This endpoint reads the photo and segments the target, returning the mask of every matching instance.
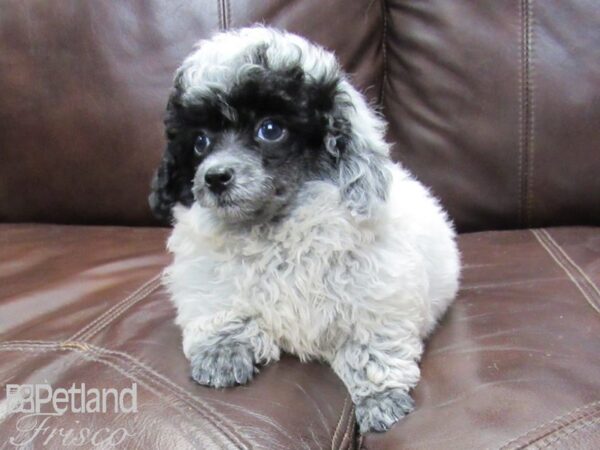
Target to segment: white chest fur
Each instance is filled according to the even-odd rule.
[[[376,219],[358,222],[340,203],[338,188],[323,182],[309,183],[298,199],[298,204],[286,220],[275,225],[258,226],[248,230],[227,230],[197,205],[176,211],[177,222],[168,246],[176,257],[166,272],[167,283],[178,312],[177,323],[183,327],[190,321],[235,311],[240,317],[254,318],[281,348],[293,352],[302,358],[325,357],[361,322],[370,322],[369,328],[377,327],[376,321],[391,321],[408,316],[424,334],[432,327],[439,313],[454,295],[458,270],[458,260],[451,229],[441,211],[419,184],[397,172],[390,197]],[[419,210],[411,209],[412,201],[419,205]]]

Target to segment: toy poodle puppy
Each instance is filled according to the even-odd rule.
[[[220,388],[250,382],[258,366],[277,360],[282,350],[296,355],[302,360],[326,360],[345,384],[353,399],[360,431],[384,431],[414,408],[409,392],[418,382],[423,341],[457,293],[460,264],[453,228],[441,206],[422,184],[389,158],[389,146],[384,139],[385,124],[350,83],[333,54],[295,35],[262,26],[222,33],[201,42],[177,70],[165,120],[168,145],[153,182],[150,205],[157,216],[174,220],[174,228],[167,244],[175,259],[165,272],[165,281],[177,311],[177,323],[183,330],[183,351],[190,362],[192,378],[201,384]]]

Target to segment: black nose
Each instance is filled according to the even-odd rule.
[[[215,167],[208,170],[205,175],[205,181],[210,190],[216,193],[220,193],[224,191],[232,181],[234,176],[234,170],[229,168],[219,167]]]

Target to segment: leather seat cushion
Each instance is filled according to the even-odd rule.
[[[158,276],[169,260],[163,246],[169,230],[155,228],[95,227],[3,224],[0,228],[0,374],[2,384],[50,383],[54,387],[69,387],[74,383],[88,386],[123,388],[138,384],[138,412],[133,414],[73,414],[51,418],[51,426],[77,427],[123,426],[135,437],[138,448],[160,445],[165,448],[346,448],[356,447],[353,407],[344,387],[328,367],[317,363],[301,364],[291,355],[262,370],[248,386],[218,391],[198,386],[189,378],[187,362],[181,352],[179,331],[173,323],[174,312]],[[475,233],[459,236],[464,263],[463,284],[458,298],[428,343],[422,366],[422,380],[414,392],[417,410],[386,434],[368,435],[360,444],[367,449],[519,448],[529,445],[586,448],[599,445],[600,403],[600,319],[600,228],[560,228],[544,230]],[[8,415],[0,409],[0,436],[15,436],[19,413]],[[60,441],[52,440],[46,448],[60,448]]]

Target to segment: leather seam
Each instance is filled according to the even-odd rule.
[[[218,2],[219,28],[221,31],[225,31],[229,29],[230,6],[230,2],[227,0],[218,0]]]
[[[532,105],[533,95],[532,72],[531,56],[532,50],[532,23],[531,10],[532,0],[521,0],[519,5],[520,31],[519,86],[518,102],[519,106],[519,142],[518,147],[519,159],[518,166],[519,188],[519,220],[522,226],[529,226],[531,219],[531,208],[530,190],[531,184],[530,179],[533,154],[533,110]]]
[[[162,400],[166,399],[159,394],[159,390],[181,401],[201,415],[226,438],[232,443],[241,446],[240,448],[249,448],[248,444],[232,429],[220,415],[205,403],[192,396],[180,386],[165,376],[128,354],[123,352],[110,350],[83,342],[24,341],[8,341],[0,344],[0,351],[9,351],[13,350],[38,352],[63,351],[74,351],[93,361],[104,362],[117,370],[125,376],[142,385],[153,392],[155,396]],[[109,363],[107,356],[113,358],[125,366],[118,370],[115,362]],[[150,384],[154,384],[154,389],[147,388],[147,381],[140,380],[140,376],[145,378]],[[170,388],[166,387],[165,382]]]
[[[596,284],[591,280],[587,274],[567,253],[562,246],[560,246],[547,230],[541,228],[540,232],[544,234],[548,241],[552,243],[556,249],[563,257],[566,262],[570,263],[573,268],[580,274],[584,282],[587,282],[588,293],[593,297],[596,297],[597,302],[596,302],[591,305],[596,311],[600,313],[600,290]]]
[[[354,409],[354,405],[351,406],[350,412],[348,416],[348,423],[339,448],[342,449],[349,449],[352,442],[351,434],[354,429],[354,416],[355,412]],[[345,440],[348,440],[348,444],[344,447]]]
[[[517,142],[518,150],[517,179],[519,188],[518,191],[518,201],[517,210],[519,223],[523,226],[523,210],[522,206],[523,202],[522,198],[523,160],[523,141],[524,131],[523,120],[524,116],[523,109],[524,94],[523,96],[524,63],[523,24],[524,20],[523,18],[524,14],[523,7],[524,0],[519,0],[518,12],[519,16],[519,39],[518,44],[519,48],[518,69],[518,95],[517,99],[518,103],[518,127],[517,131],[518,135],[518,144]]]
[[[225,0],[226,6],[226,13],[227,13],[226,17],[226,21],[224,22],[225,28],[226,30],[230,28],[231,26],[232,21],[231,16],[231,4],[230,0]]]
[[[528,82],[529,90],[528,97],[529,109],[528,152],[527,196],[526,214],[527,220],[527,225],[530,226],[533,222],[533,214],[534,198],[533,183],[535,163],[535,76],[534,29],[535,23],[534,6],[535,0],[528,0],[528,9],[529,13],[528,28],[528,49],[527,53],[528,57]]]
[[[144,298],[160,286],[160,281],[161,273],[159,273],[140,286],[130,294],[115,304],[95,319],[71,336],[68,340],[73,341],[83,340],[92,336],[109,323],[125,311],[131,306]],[[100,328],[95,330],[94,329],[100,326]]]
[[[80,336],[78,340],[85,341],[89,340],[103,329],[110,325],[114,320],[122,315],[133,306],[146,298],[160,287],[161,283],[158,281],[139,295],[131,299],[127,304],[122,304],[119,310],[115,310],[111,315],[107,316],[103,321],[98,323],[97,326],[90,330],[84,335]]]
[[[223,19],[223,15],[222,10],[223,0],[217,0],[217,5],[218,23],[218,27],[220,31],[223,31],[224,30]]]
[[[333,450],[336,448],[337,438],[338,433],[340,429],[340,426],[346,410],[347,405],[348,397],[345,397],[341,413],[335,428],[331,443],[331,449]]]
[[[562,430],[590,417],[594,417],[598,414],[600,405],[600,400],[582,406],[558,416],[551,420],[543,423],[535,427],[515,438],[507,442],[498,449],[500,450],[517,449],[521,449],[548,436],[558,433]],[[546,427],[551,427],[548,431],[534,436]],[[591,409],[591,412],[585,411]],[[572,418],[569,416],[575,416]]]
[[[387,84],[388,76],[388,54],[387,56],[388,48],[388,14],[387,1],[385,0],[381,0],[382,10],[382,57],[383,71],[381,81],[381,85],[379,99],[379,103],[382,110],[384,108],[385,90]]]
[[[600,423],[600,417],[596,416],[589,421],[582,419],[577,425],[573,424],[571,426],[560,429],[553,433],[543,438],[542,445],[537,441],[535,441],[538,449],[544,448],[548,448],[552,444],[554,444],[586,428]]]
[[[560,246],[550,235],[546,230],[530,230],[538,241],[560,268],[562,268],[568,277],[579,290],[587,302],[596,312],[600,313],[600,292],[597,287],[585,273],[564,251]],[[578,271],[581,278],[576,276]],[[594,301],[593,297],[596,297],[596,301]]]

